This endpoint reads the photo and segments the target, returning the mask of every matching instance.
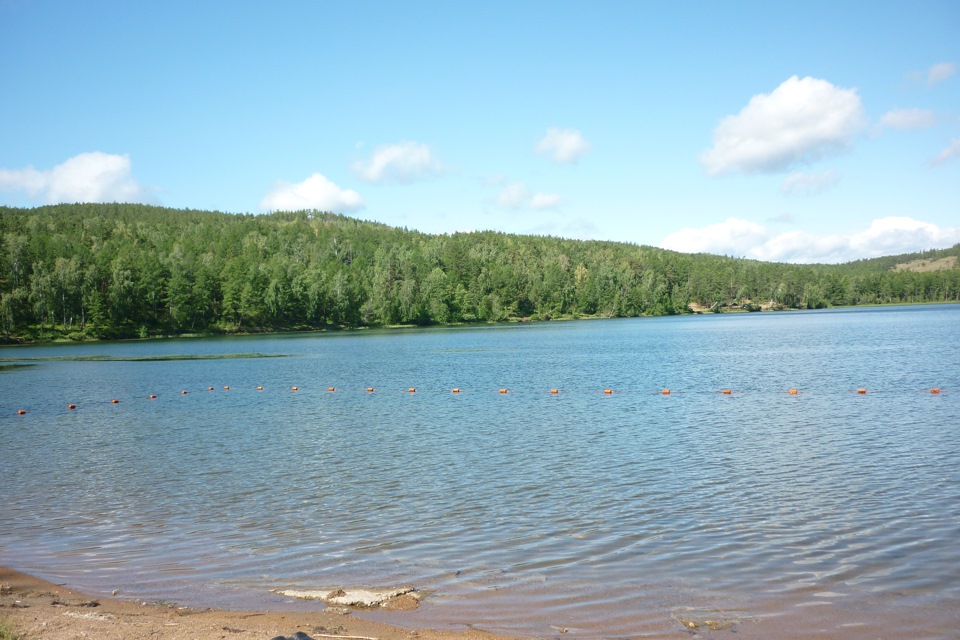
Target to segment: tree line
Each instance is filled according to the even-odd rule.
[[[635,244],[514,235],[489,231],[431,235],[318,211],[248,215],[173,209],[134,204],[73,204],[28,208],[0,207],[0,339],[9,343],[57,338],[88,339],[402,325],[419,325],[581,317],[624,317],[689,313],[694,309],[720,311],[733,309],[804,308],[882,303],[960,301],[960,268],[922,273],[890,270],[892,265],[921,257],[916,254],[836,265],[790,265],[703,254],[691,255]],[[923,258],[960,257],[960,244],[948,249],[925,252]]]

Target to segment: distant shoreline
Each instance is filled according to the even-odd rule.
[[[928,301],[903,303],[874,303],[854,305],[841,305],[812,309],[782,308],[753,311],[738,307],[721,307],[721,311],[703,310],[669,316],[598,316],[562,317],[543,319],[518,318],[497,322],[466,322],[426,325],[402,324],[378,326],[334,327],[253,331],[193,333],[123,338],[72,340],[64,337],[42,341],[18,341],[0,337],[0,347],[97,344],[102,343],[135,343],[168,340],[290,335],[375,331],[381,330],[471,328],[540,324],[556,322],[618,320],[633,318],[653,318],[760,313],[792,313],[813,311],[899,307],[960,305],[960,301]]]

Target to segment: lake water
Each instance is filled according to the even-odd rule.
[[[122,596],[219,607],[318,608],[318,604],[291,603],[268,589],[413,585],[428,595],[415,613],[366,614],[413,626],[474,626],[518,635],[587,637],[686,637],[680,621],[704,615],[729,622],[740,637],[945,637],[958,632],[960,593],[960,305],[567,322],[454,329],[405,330],[0,348],[0,563],[99,594],[120,588]]]

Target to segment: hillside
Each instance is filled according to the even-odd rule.
[[[787,265],[701,254],[689,255],[641,245],[483,232],[430,235],[323,212],[307,211],[256,216],[122,204],[75,204],[24,209],[0,207],[0,340],[17,342],[58,338],[83,339],[401,325],[419,325],[583,317],[624,317],[713,311],[800,308],[883,303],[960,301],[960,244],[949,249],[834,265]],[[945,266],[952,255],[953,267],[933,271],[895,268],[919,259]]]
[[[917,259],[896,264],[894,270],[899,271],[926,272],[953,269],[957,267],[957,256],[947,256],[947,257],[932,259]]]

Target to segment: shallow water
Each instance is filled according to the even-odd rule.
[[[408,624],[454,625],[467,620],[489,629],[535,635],[631,636],[675,632],[684,613],[723,610],[746,632],[798,619],[870,627],[876,608],[888,612],[885,632],[918,638],[933,617],[943,623],[960,601],[960,305],[576,322],[455,329],[383,331],[0,349],[0,461],[4,485],[0,514],[0,563],[102,593],[118,588],[127,596],[226,607],[290,607],[268,588],[412,585],[431,594]],[[900,608],[924,615],[891,615]]]

